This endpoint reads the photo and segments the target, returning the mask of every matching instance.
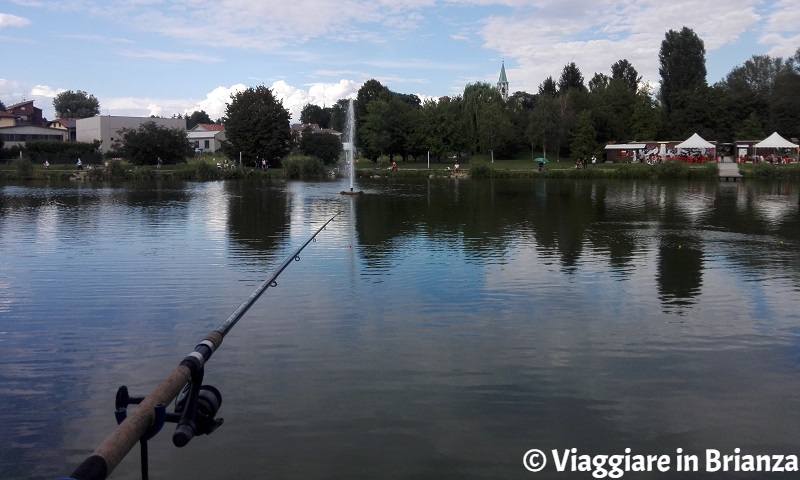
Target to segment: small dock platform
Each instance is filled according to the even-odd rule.
[[[736,181],[744,179],[742,175],[739,171],[739,167],[737,163],[719,163],[719,180],[730,181]]]

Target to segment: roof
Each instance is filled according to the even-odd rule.
[[[500,77],[499,78],[498,83],[508,83],[504,66],[504,61],[501,67]]]
[[[0,117],[15,118],[17,117],[13,114],[9,112],[2,110],[0,110]]]
[[[715,145],[709,142],[704,139],[698,134],[694,133],[690,138],[676,145],[675,148],[715,148]]]
[[[291,131],[300,133],[304,132],[306,128],[311,128],[311,129],[316,132],[321,130],[318,124],[292,124],[290,127]]]
[[[68,128],[76,128],[76,122],[77,118],[58,118],[54,120],[49,122],[51,124],[55,123],[59,123],[65,127]]]
[[[224,125],[216,124],[199,124],[192,128],[192,130],[213,131],[225,131],[225,129]]]
[[[34,100],[27,100],[29,101],[25,101],[14,104],[6,107],[6,110],[8,110],[23,106],[24,105],[30,104],[33,105]]]
[[[759,148],[796,148],[799,146],[787,140],[781,136],[776,132],[775,132],[767,138],[758,143],[753,146]]]
[[[606,145],[605,150],[629,150],[642,149],[646,148],[646,144],[642,143],[633,143],[629,144],[614,144]]]

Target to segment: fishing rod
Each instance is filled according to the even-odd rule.
[[[264,292],[267,288],[277,286],[276,280],[292,261],[299,261],[301,252],[341,212],[337,212],[287,258],[218,328],[209,333],[147,397],[131,397],[124,385],[118,389],[116,399],[116,417],[119,425],[90,456],[85,459],[70,476],[59,480],[104,480],[118,465],[138,441],[141,447],[142,479],[147,480],[147,453],[146,442],[161,430],[165,422],[178,423],[173,437],[173,444],[179,448],[185,446],[194,436],[211,433],[222,424],[222,419],[214,418],[221,404],[221,395],[217,389],[208,385],[201,385],[203,377],[205,364],[220,345],[223,339]],[[166,406],[177,398],[174,413],[166,413]],[[133,404],[139,405],[129,417],[127,407]]]

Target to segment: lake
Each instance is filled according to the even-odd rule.
[[[216,329],[286,257],[332,216],[340,212],[243,317],[205,367],[205,382],[221,390],[223,426],[179,449],[171,445],[172,424],[149,442],[150,478],[438,478],[592,478],[591,473],[558,473],[552,459],[541,473],[530,473],[522,463],[527,450],[575,449],[575,455],[654,455],[670,457],[671,473],[626,474],[635,478],[704,478],[706,452],[800,456],[800,187],[796,183],[551,180],[358,180],[359,197],[341,195],[348,182],[230,182],[97,185],[74,183],[4,183],[0,192],[0,479],[52,479],[68,475],[114,430],[114,395],[121,384],[134,395],[147,395],[210,331]],[[140,479],[138,447],[134,449],[109,478]],[[698,472],[677,472],[681,454],[700,458]]]

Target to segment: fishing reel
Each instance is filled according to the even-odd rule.
[[[140,439],[142,480],[148,480],[148,466],[147,441],[154,436],[162,429],[165,422],[177,423],[176,431],[173,435],[173,444],[179,448],[187,445],[191,439],[198,435],[210,434],[223,424],[223,418],[215,418],[222,403],[221,393],[215,387],[208,385],[202,385],[204,370],[200,368],[192,373],[192,377],[175,399],[174,413],[167,413],[165,405],[161,404],[154,407],[154,422]],[[116,410],[115,414],[118,424],[125,420],[127,416],[127,409],[129,405],[142,403],[145,397],[131,397],[126,386],[120,386],[117,392],[115,403]]]
[[[210,434],[223,424],[224,419],[215,417],[221,405],[222,400],[221,393],[215,387],[208,385],[201,385],[203,373],[202,368],[198,373],[199,378],[193,378],[186,385],[175,400],[175,414],[180,415],[177,428],[173,436],[173,444],[177,447],[183,447],[196,435]]]

